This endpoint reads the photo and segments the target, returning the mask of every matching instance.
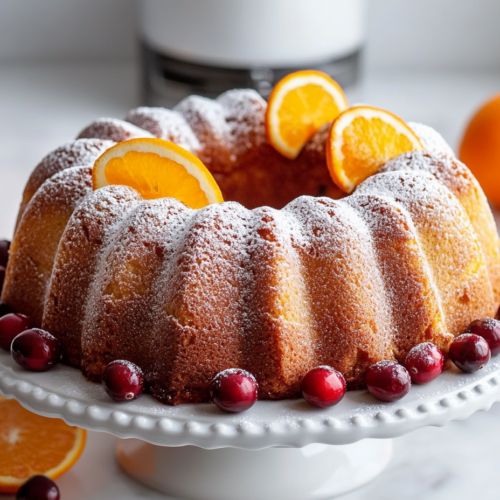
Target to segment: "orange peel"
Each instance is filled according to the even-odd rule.
[[[71,468],[77,461],[84,449],[86,440],[86,431],[76,427],[71,427],[61,420],[43,417],[30,412],[22,407],[17,401],[0,398],[0,493],[15,493],[30,476],[37,474],[41,474],[55,480]]]
[[[326,144],[326,153],[327,163],[332,179],[338,187],[347,193],[351,193],[363,180],[376,173],[380,167],[396,156],[411,151],[424,149],[418,137],[403,120],[391,113],[382,109],[364,105],[350,108],[340,114],[332,124]]]
[[[171,197],[178,199],[190,208],[198,209],[213,203],[221,203],[223,199],[220,189],[212,175],[200,160],[190,152],[171,142],[155,138],[137,138],[119,143],[107,150],[95,161],[93,171],[93,188],[98,189],[108,185],[125,185],[134,188],[146,199],[153,199]]]
[[[297,157],[309,139],[324,125],[335,119],[348,105],[346,97],[340,86],[334,80],[324,73],[312,70],[306,70],[289,74],[277,83],[269,98],[265,121],[267,138],[270,144],[285,157],[292,159]]]

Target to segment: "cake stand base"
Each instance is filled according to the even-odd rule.
[[[317,500],[330,498],[345,493],[361,486],[377,476],[389,463],[392,453],[392,441],[367,439],[348,445],[336,446],[321,444],[312,444],[302,448],[292,448],[278,447],[255,451],[230,448],[207,450],[193,446],[171,447],[156,446],[136,439],[124,439],[119,441],[117,449],[118,462],[124,471],[139,482],[175,498],[194,500],[297,500]]]

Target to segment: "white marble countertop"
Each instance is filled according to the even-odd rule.
[[[56,147],[70,140],[89,122],[99,116],[122,117],[128,109],[138,105],[136,70],[131,64],[95,64],[63,65],[5,64],[0,67],[0,238],[10,237],[22,190],[30,171],[43,156]],[[500,405],[495,405],[489,412],[476,414],[466,421],[454,422],[443,428],[425,428],[395,440],[395,456],[389,468],[373,482],[359,490],[341,497],[346,500],[403,499],[449,500],[475,498],[483,500],[498,499],[500,489],[496,475],[500,461]],[[380,71],[367,74],[362,83],[348,91],[351,102],[363,102],[386,108],[408,120],[424,122],[438,129],[455,149],[458,144],[466,120],[480,103],[499,90],[500,73],[417,73],[409,71]],[[63,500],[105,500],[159,499],[164,497],[139,485],[120,472],[114,460],[115,437],[89,432],[89,440],[83,456],[74,468],[59,480]]]

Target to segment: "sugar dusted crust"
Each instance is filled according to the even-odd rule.
[[[252,90],[234,90],[212,100],[191,96],[172,110],[142,107],[128,113],[126,121],[105,119],[92,123],[83,134],[100,139],[79,139],[46,158],[33,176],[47,176],[27,205],[15,237],[2,299],[19,312],[26,312],[62,342],[65,362],[81,368],[89,380],[99,381],[105,366],[114,359],[125,359],[143,368],[147,391],[166,404],[209,401],[209,385],[216,373],[229,368],[243,368],[257,377],[260,399],[280,399],[298,396],[301,379],[308,370],[319,365],[330,365],[344,374],[349,388],[363,387],[367,368],[379,360],[402,360],[413,346],[429,340],[446,352],[452,339],[474,319],[494,316],[500,297],[500,259],[498,237],[484,194],[468,169],[447,152],[412,152],[394,159],[344,199],[329,177],[324,152],[327,126],[311,139],[297,160],[287,160],[274,151],[266,141],[264,124],[265,102]],[[193,211],[174,199],[143,200],[136,191],[124,186],[109,186],[90,192],[90,168],[68,168],[77,161],[88,161],[131,132],[138,137],[153,135],[176,142],[200,157],[215,176],[227,201]],[[92,146],[88,155],[78,155],[76,151]]]
[[[18,215],[16,226],[19,224],[25,209],[33,196],[43,183],[59,172],[72,167],[79,166],[87,166],[91,167],[96,159],[107,149],[116,143],[112,141],[92,138],[90,139],[78,139],[62,146],[50,153],[36,166],[29,179],[24,190],[21,206]]]
[[[105,140],[110,140],[116,142],[120,142],[135,138],[148,137],[154,137],[153,134],[130,123],[125,121],[113,118],[99,118],[90,124],[81,131],[76,139],[95,138]]]

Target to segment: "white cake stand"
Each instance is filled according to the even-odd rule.
[[[0,392],[7,397],[15,397],[25,408],[44,416],[62,418],[69,424],[97,431],[104,431],[120,437],[117,454],[121,467],[135,479],[174,498],[197,500],[319,500],[344,493],[362,485],[380,473],[390,460],[392,447],[390,439],[424,426],[442,426],[451,420],[464,419],[479,410],[487,410],[495,402],[500,401],[500,356],[494,359],[480,372],[468,376],[451,367],[430,385],[414,386],[404,399],[395,403],[380,403],[366,391],[349,391],[340,404],[324,411],[311,407],[303,399],[273,402],[260,401],[251,409],[241,414],[225,414],[211,404],[170,406],[161,405],[146,394],[129,403],[115,403],[108,398],[100,385],[87,382],[78,370],[63,365],[44,373],[27,372],[18,367],[6,352],[0,356]]]

